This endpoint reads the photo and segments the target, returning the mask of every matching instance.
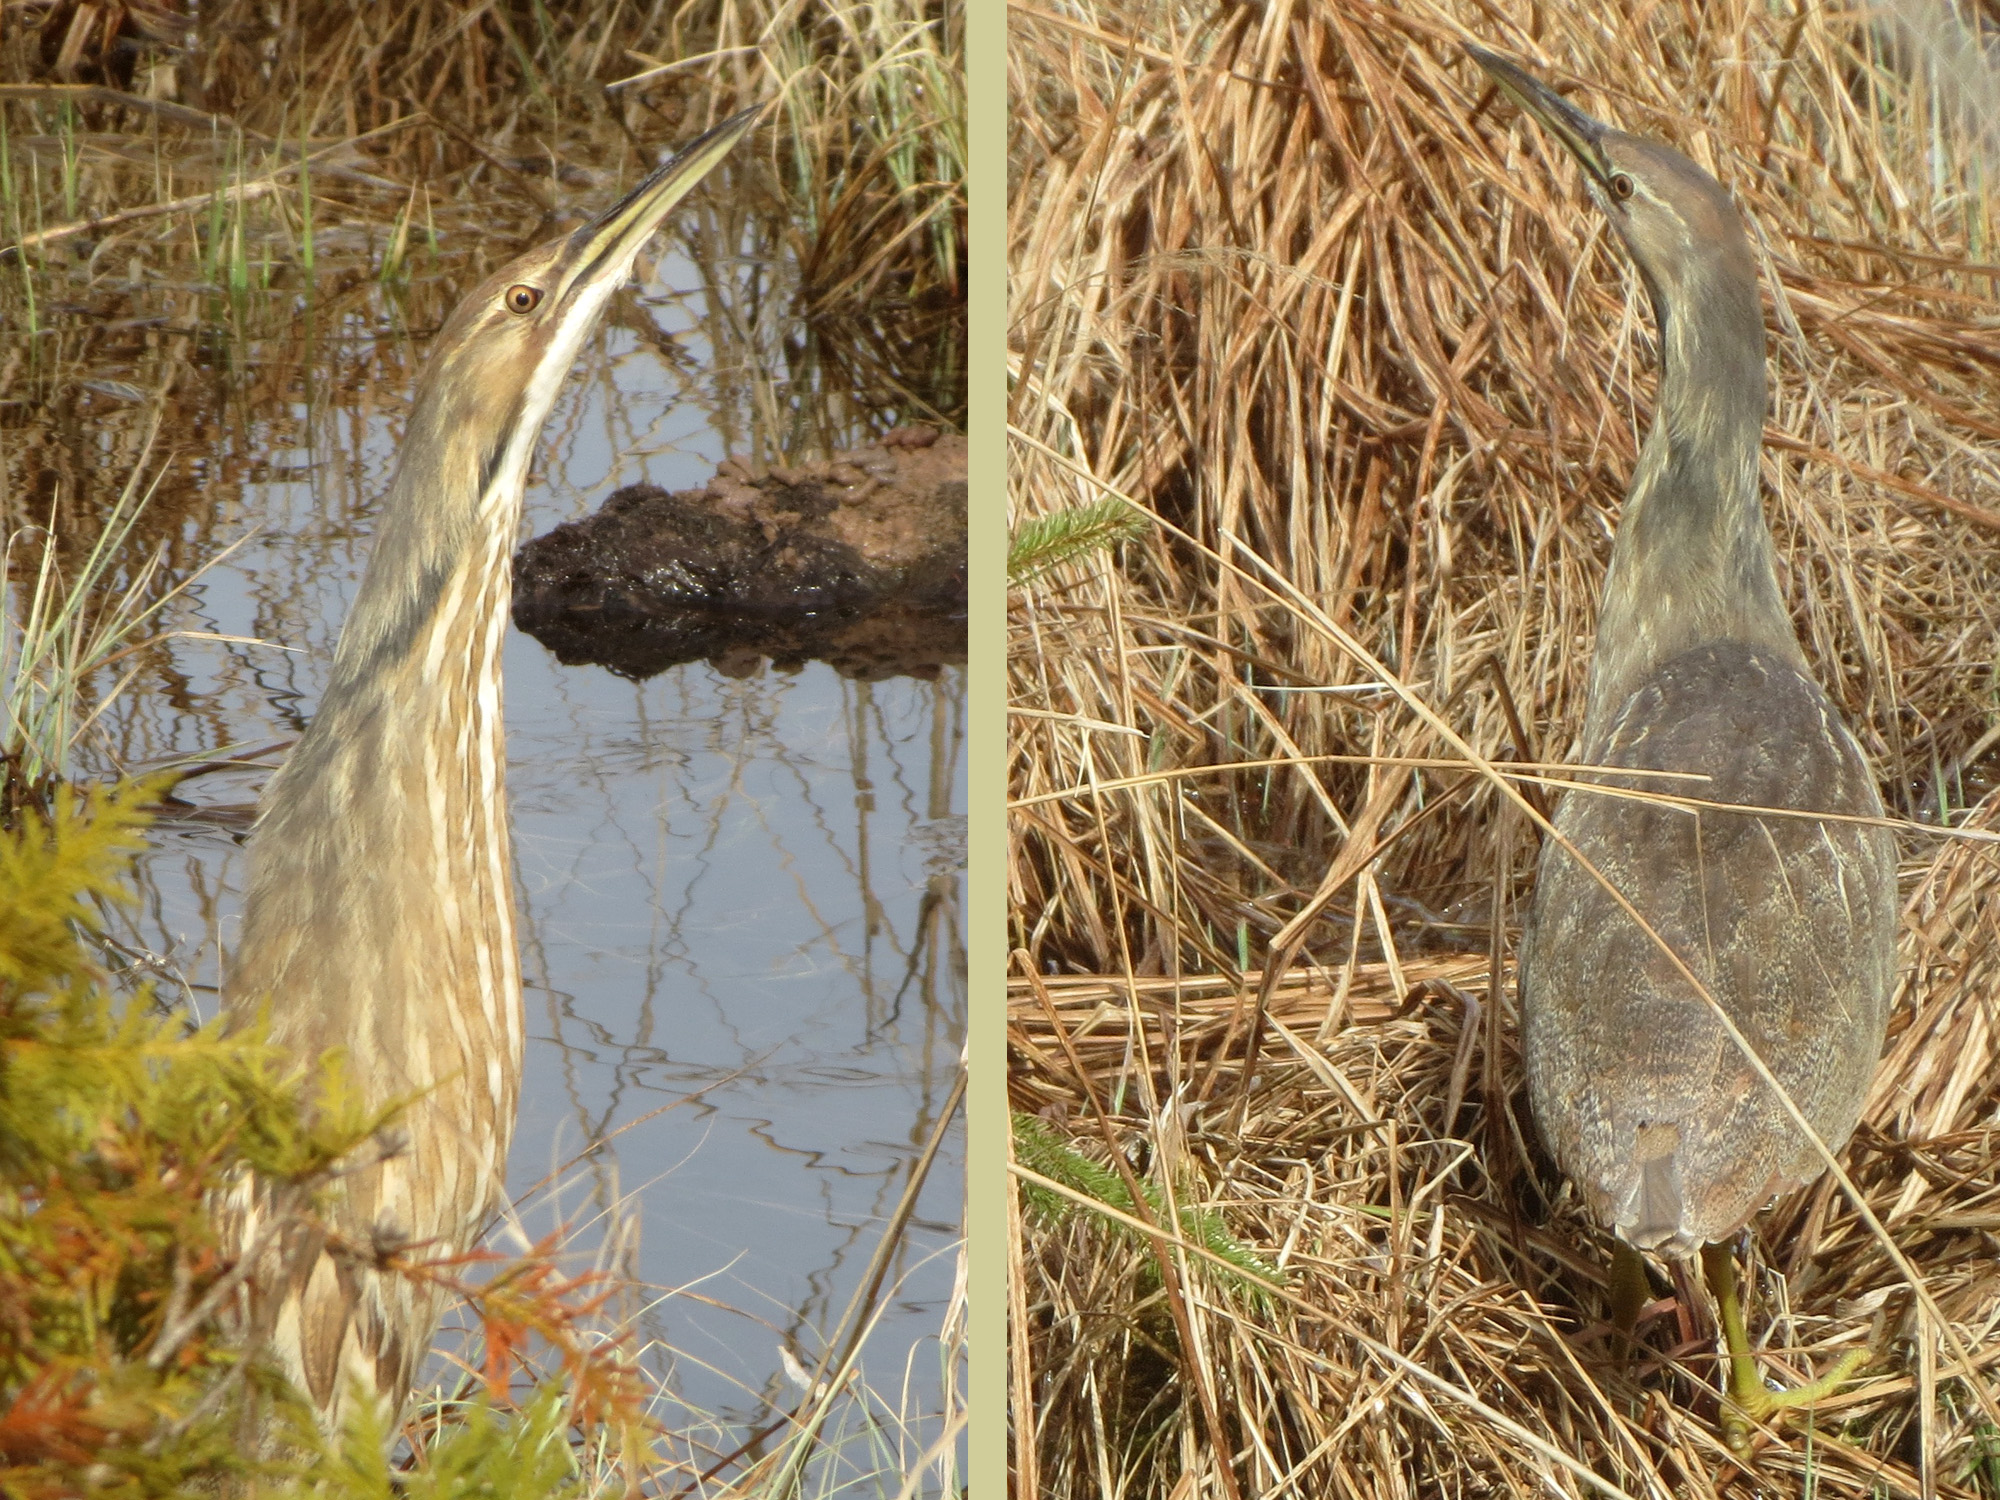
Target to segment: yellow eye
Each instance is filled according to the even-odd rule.
[[[516,314],[526,314],[533,311],[539,304],[544,295],[541,289],[531,285],[518,283],[509,287],[503,295],[503,301],[508,310]]]
[[[1612,195],[1621,201],[1628,200],[1634,195],[1635,185],[1631,177],[1623,172],[1612,175],[1609,184]]]

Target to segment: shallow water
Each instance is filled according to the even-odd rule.
[[[963,677],[856,684],[821,666],[735,681],[699,664],[635,685],[592,667],[567,668],[515,631],[504,664],[529,1043],[523,1108],[508,1176],[529,1237],[569,1224],[584,1252],[603,1244],[615,1208],[622,1265],[662,1292],[642,1313],[649,1360],[691,1410],[745,1424],[796,1398],[785,1355],[810,1369],[852,1294],[953,1083],[965,1014],[958,909],[963,805]],[[165,641],[104,727],[124,764],[291,739],[310,717],[389,475],[418,351],[390,320],[363,317],[327,309],[296,331],[316,349],[282,399],[258,386],[259,345],[234,348],[227,397],[160,441],[177,447],[201,497],[166,539],[179,577],[247,535],[167,608]],[[709,289],[766,274],[749,263],[704,276],[677,257],[588,345],[548,427],[527,503],[530,532],[586,512],[621,483],[693,487],[746,438],[826,428],[858,441],[906,414],[796,416],[785,403],[801,395],[704,336],[720,305]],[[191,980],[195,1006],[212,1015],[221,949],[233,938],[245,861],[234,837],[262,775],[228,771],[184,784],[197,813],[160,831],[127,939]],[[952,1286],[963,1160],[956,1128],[925,1188],[863,1364],[869,1382],[909,1416],[937,1410],[936,1338]]]

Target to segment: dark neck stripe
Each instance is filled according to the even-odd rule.
[[[494,483],[506,456],[508,437],[519,424],[525,400],[525,390],[512,404],[506,420],[495,429],[501,435],[495,439],[483,456],[480,465],[477,493],[483,499]]]

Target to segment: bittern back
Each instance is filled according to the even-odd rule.
[[[339,640],[329,682],[312,723],[267,789],[251,845],[249,891],[226,1002],[236,1025],[268,1013],[272,1039],[306,1061],[342,1048],[348,1082],[371,1109],[407,1100],[380,1158],[343,1174],[325,1220],[289,1222],[258,1257],[247,1316],[253,1333],[336,1428],[355,1397],[372,1401],[393,1433],[441,1314],[441,1293],[422,1280],[377,1268],[386,1251],[428,1261],[469,1251],[500,1197],[522,1071],[522,1017],[505,791],[500,658],[526,472],[543,423],[583,341],[666,213],[743,137],[761,110],[750,109],[707,131],[591,223],[519,257],[468,294],[438,335],[420,378],[372,557]],[[241,1254],[281,1210],[261,1185],[244,1183],[223,1213],[227,1236]]]

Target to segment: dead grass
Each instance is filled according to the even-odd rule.
[[[962,20],[956,8],[933,0],[883,0],[862,8],[809,0],[596,0],[554,9],[538,4],[418,0],[403,5],[350,7],[226,0],[156,25],[121,8],[28,1],[0,53],[8,93],[18,105],[76,112],[57,133],[107,126],[129,138],[122,153],[97,136],[81,152],[136,159],[148,126],[209,133],[221,149],[289,152],[366,139],[376,186],[417,183],[448,197],[451,177],[497,175],[512,180],[554,220],[561,208],[535,181],[604,170],[601,151],[573,161],[578,136],[596,126],[622,132],[633,153],[649,161],[662,145],[749,101],[779,100],[783,125],[765,151],[800,232],[810,300],[822,306],[864,293],[960,291],[964,203]],[[896,257],[905,241],[924,253]]]
[[[1293,1272],[1289,1290],[1261,1308],[1181,1254],[1173,1270],[1082,1214],[1024,1223],[1012,1310],[1019,1479],[1049,1495],[1633,1493],[2000,1494],[1987,1413],[2000,1322],[1995,852],[1943,827],[1995,828],[2000,666],[2000,206],[1980,141],[1913,71],[1918,50],[1852,12],[1670,2],[1642,14],[1526,5],[1013,6],[1011,482],[1016,521],[1121,494],[1157,520],[1148,538],[1053,570],[1012,599],[1013,924],[1024,980],[1012,1002],[1016,1105],[1065,1121],[1082,1150],[1122,1153]],[[1802,1375],[1867,1337],[1883,1351],[1863,1381],[1760,1447],[1752,1478],[1719,1445],[1704,1299],[1674,1295],[1635,1382],[1613,1367],[1602,1340],[1605,1250],[1534,1146],[1514,1051],[1509,947],[1537,848],[1527,820],[1471,765],[1444,731],[1487,762],[1561,760],[1577,722],[1608,539],[1649,413],[1655,368],[1642,290],[1561,156],[1459,56],[1460,38],[1510,50],[1614,124],[1671,139],[1730,186],[1763,242],[1774,384],[1763,471],[1797,626],[1825,682],[1872,754],[1904,834],[1904,972],[1887,1060],[1845,1166],[1951,1327],[1937,1328],[1852,1207],[1823,1182],[1760,1219],[1753,1330]],[[1263,966],[1281,936],[1301,944],[1256,1025]]]

